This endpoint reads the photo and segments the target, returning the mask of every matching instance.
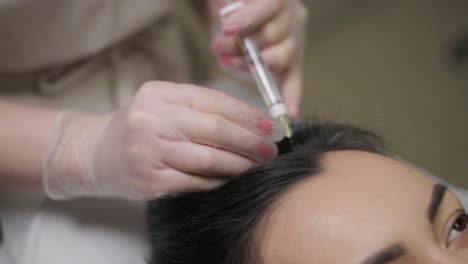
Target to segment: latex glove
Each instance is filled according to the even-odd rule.
[[[122,197],[134,199],[151,198],[170,193],[208,190],[215,187],[260,162],[270,159],[277,154],[277,148],[272,139],[279,140],[284,136],[281,128],[276,126],[267,115],[244,103],[219,92],[195,86],[162,82],[151,82],[144,85],[137,93],[128,107],[107,117],[98,117],[72,113],[64,113],[59,119],[57,125],[57,136],[44,163],[44,186],[47,194],[54,199],[67,199],[82,196],[109,197]]]
[[[301,61],[305,38],[305,30],[308,14],[304,4],[299,0],[244,0],[245,6],[229,15],[222,20],[222,33],[215,38],[212,43],[212,48],[218,56],[219,63],[222,67],[237,71],[247,71],[248,67],[243,57],[243,53],[238,41],[240,37],[249,36],[255,40],[261,51],[261,56],[281,83],[283,90],[283,99],[289,115],[294,118],[298,118],[301,114],[299,109],[303,86]],[[223,5],[224,1],[216,0],[210,0],[212,14]]]

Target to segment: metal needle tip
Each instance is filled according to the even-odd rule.
[[[289,124],[289,118],[285,115],[281,115],[276,118],[280,121],[285,130],[285,135],[287,138],[291,138],[292,136],[292,130]]]

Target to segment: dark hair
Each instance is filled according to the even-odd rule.
[[[261,164],[243,173],[238,177],[218,188],[208,192],[183,194],[168,196],[149,202],[148,209],[148,222],[152,247],[152,257],[149,263],[156,264],[218,264],[223,263],[230,264],[261,263],[254,235],[258,230],[257,224],[265,217],[272,205],[294,185],[301,181],[319,173],[322,169],[320,162],[325,153],[337,150],[358,150],[375,153],[383,154],[383,149],[380,138],[369,132],[351,126],[331,123],[324,123],[314,120],[306,120],[293,125],[293,150],[284,142],[279,145],[281,154],[272,160]]]
[[[0,247],[2,245],[3,239],[3,231],[1,222],[1,218],[0,221]]]

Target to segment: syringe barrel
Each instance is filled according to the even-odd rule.
[[[280,94],[276,82],[273,77],[271,73],[264,63],[260,55],[260,53],[255,42],[250,38],[243,38],[242,41],[246,59],[251,73],[253,76],[256,82],[262,97],[268,108],[276,104],[282,103],[281,95]]]

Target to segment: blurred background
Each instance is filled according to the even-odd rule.
[[[453,184],[468,188],[468,0],[437,1],[433,0],[380,1],[374,0],[304,0],[310,12],[310,23],[307,34],[308,43],[305,58],[305,94],[302,104],[303,116],[316,116],[328,119],[347,122],[375,131],[386,139],[390,150]],[[200,33],[203,48],[199,55],[215,76],[227,74],[218,70],[214,59],[209,50],[209,37]],[[191,21],[184,10],[187,6],[187,1],[180,1],[178,10],[181,20],[190,27],[202,22]],[[189,8],[198,8],[189,3]]]
[[[389,148],[402,157],[457,185],[468,187],[468,0],[437,1],[433,0],[378,1],[366,0],[350,1],[342,0],[306,0],[310,13],[310,21],[306,59],[306,89],[303,104],[304,115],[312,114],[336,120],[342,120],[374,130],[387,140]]]

